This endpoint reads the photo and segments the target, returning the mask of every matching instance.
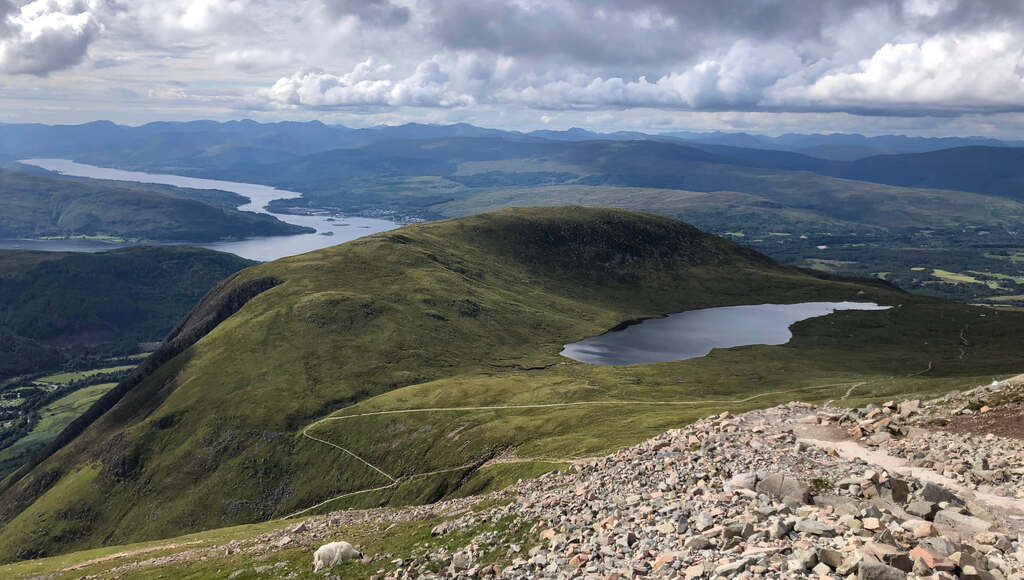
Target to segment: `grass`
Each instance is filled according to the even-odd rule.
[[[932,269],[932,275],[945,282],[956,283],[979,284],[986,284],[986,283],[970,275],[957,273],[939,269]]]
[[[110,374],[126,372],[134,369],[136,365],[121,365],[117,366],[93,369],[82,371],[78,371],[59,373],[42,377],[33,381],[37,384],[51,384],[66,385],[72,382],[83,380],[96,375],[108,373]]]
[[[1016,276],[995,272],[968,271],[969,273],[984,277],[990,277],[999,280],[1004,280],[1012,282],[1016,284],[1024,284],[1024,276]]]
[[[167,578],[200,579],[232,577],[245,579],[266,578],[267,572],[257,572],[256,567],[271,566],[274,574],[302,579],[323,578],[324,572],[314,575],[310,570],[313,548],[289,547],[264,554],[229,554],[223,549],[214,549],[235,541],[244,546],[252,545],[256,536],[281,529],[292,522],[274,522],[224,528],[158,541],[106,547],[63,556],[28,561],[0,567],[0,576],[14,580],[42,576],[58,579],[70,579],[93,575],[119,575],[117,568],[128,567],[131,579]],[[455,530],[441,536],[431,536],[432,528],[448,518],[441,516],[387,525],[376,523],[335,527],[324,541],[343,539],[359,546],[366,555],[393,554],[399,557],[422,552],[431,552],[442,548],[452,552],[467,545],[478,535],[490,532],[500,532],[507,537],[507,543],[520,545],[520,555],[525,553],[539,541],[531,532],[529,521],[510,533],[511,521],[507,518],[478,524],[465,530]],[[351,560],[332,567],[328,573],[344,579],[367,578],[383,567],[394,567],[388,560],[369,563]],[[171,556],[197,550],[196,555],[169,564],[138,566],[133,565],[155,558]],[[478,559],[484,565],[507,560],[504,550],[482,553]],[[475,511],[503,502],[499,499],[477,503],[468,509]],[[81,564],[102,558],[108,559],[85,566]]]
[[[1024,314],[990,310],[902,294],[883,284],[832,279],[781,267],[752,252],[667,219],[611,210],[559,208],[507,211],[448,222],[427,223],[251,268],[232,281],[232,286],[268,276],[283,282],[259,295],[144,382],[78,438],[0,494],[0,559],[13,559],[26,545],[45,554],[151,539],[279,517],[350,492],[387,487],[325,505],[322,509],[415,503],[496,487],[544,464],[604,453],[724,409],[735,412],[794,400],[836,400],[855,382],[867,383],[853,395],[872,399],[931,393],[1022,369],[1018,340]],[[897,306],[887,311],[841,313],[797,323],[790,344],[717,350],[703,359],[619,367],[585,365],[558,356],[563,344],[605,331],[627,320],[697,308],[749,303],[752,295],[765,302],[790,303],[811,300],[867,300]],[[550,408],[453,411],[368,416],[317,423],[310,434],[346,448],[402,481],[400,486],[340,450],[302,436],[304,428],[327,416],[353,416],[374,411],[540,403],[564,405]],[[98,470],[89,494],[51,499],[40,478],[59,469],[59,482],[87,467]],[[81,535],[62,534],[51,518],[33,525],[25,521],[72,507],[94,515]],[[509,452],[529,462],[516,468],[495,466],[474,475],[474,467]],[[970,348],[961,353],[960,331],[969,325]]]
[[[32,431],[12,445],[0,451],[0,465],[18,461],[36,451],[52,440],[72,421],[80,415],[97,400],[116,385],[116,383],[107,383],[90,386],[80,389],[47,405],[40,410],[40,419]]]

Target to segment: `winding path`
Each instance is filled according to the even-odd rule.
[[[310,434],[311,430],[328,421],[337,421],[372,416],[419,413],[538,409],[569,407],[589,405],[628,406],[653,405],[740,404],[768,396],[802,391],[819,390],[838,387],[850,386],[850,390],[868,383],[864,382],[845,382],[760,393],[739,399],[716,399],[673,401],[585,401],[562,403],[451,407],[419,408],[377,411],[351,415],[329,416],[318,420],[308,425],[301,431],[301,435],[313,441],[335,448],[349,455],[381,475],[391,482],[386,485],[346,493],[332,497],[316,504],[285,516],[280,519],[290,519],[338,500],[363,494],[395,488],[404,482],[439,474],[463,470],[478,464],[478,462],[396,478],[352,451],[344,447]],[[562,459],[544,458],[543,461],[572,463],[576,460],[572,458]],[[522,462],[540,460],[535,458],[518,458],[513,462]]]

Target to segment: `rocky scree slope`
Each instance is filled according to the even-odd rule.
[[[600,580],[635,578],[784,578],[1024,580],[1024,502],[1013,498],[997,519],[991,515],[990,505],[952,489],[854,458],[846,458],[834,445],[859,442],[837,434],[835,442],[812,443],[801,434],[844,433],[852,417],[863,416],[858,423],[947,421],[963,411],[958,402],[985,399],[1011,406],[1021,401],[1024,375],[1013,380],[928,402],[912,401],[853,410],[793,403],[734,416],[722,413],[562,473],[553,472],[490,495],[404,509],[351,510],[313,517],[252,538],[120,565],[93,577],[130,576],[143,570],[245,554],[255,562],[231,572],[231,577],[295,577],[279,554],[299,548],[310,554],[322,543],[340,538],[340,528],[353,525],[387,526],[434,517],[447,518],[430,533],[444,545],[420,543],[407,553],[368,553],[363,562],[339,564],[321,575],[328,578],[369,576],[378,580],[421,578],[576,578]],[[1024,466],[1022,442],[993,435],[971,452],[1000,452],[1004,471],[1016,473]],[[506,524],[466,540],[466,534],[494,521]],[[507,504],[476,510],[500,498],[512,498]]]

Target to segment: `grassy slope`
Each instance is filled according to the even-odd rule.
[[[47,405],[40,410],[40,421],[27,436],[19,440],[15,444],[0,451],[0,466],[6,467],[7,462],[17,462],[20,458],[33,453],[55,438],[68,424],[81,414],[104,394],[116,385],[116,383],[106,383],[91,386],[80,389]],[[3,469],[4,474],[9,470]]]
[[[92,254],[81,253],[42,255],[38,252],[0,251],[0,341],[4,337],[22,348],[0,349],[0,378],[57,367],[64,361],[88,352],[133,348],[137,342],[160,340],[203,294],[225,277],[253,263],[233,255],[199,248],[159,246],[131,248]]]
[[[207,531],[157,542],[144,542],[123,546],[111,546],[49,558],[27,561],[0,567],[0,577],[23,579],[32,578],[77,579],[93,575],[138,578],[167,578],[200,580],[230,576],[244,580],[267,578],[267,571],[257,572],[256,567],[275,565],[274,574],[303,579],[324,578],[324,572],[313,575],[310,569],[310,548],[294,545],[256,557],[238,548],[252,546],[260,534],[279,530],[295,524],[285,521],[274,521]],[[390,525],[381,523],[344,524],[331,530],[332,539],[344,539],[362,547],[367,554],[408,554],[417,549],[437,549],[444,546],[449,552],[467,546],[475,535],[492,530],[507,532],[509,520],[492,521],[463,531],[454,531],[441,536],[431,536],[431,529],[452,515],[438,515]],[[351,559],[333,567],[329,573],[343,578],[366,579],[382,567],[380,562],[364,563]],[[530,533],[528,524],[511,536],[525,553],[538,542],[536,535]],[[163,565],[134,567],[134,563],[167,556],[172,556],[194,550],[202,551]],[[470,511],[478,511],[506,502],[507,498],[486,499],[469,507]],[[502,561],[504,554],[496,552],[482,560]],[[222,547],[233,542],[236,549],[229,551]]]
[[[184,191],[179,195],[170,195],[174,188],[122,184],[78,178],[73,179],[2,170],[0,180],[0,238],[88,235],[102,235],[130,239],[201,242],[261,235],[282,235],[308,232],[307,228],[284,223],[271,216],[218,207],[188,197]]]
[[[283,515],[344,492],[388,484],[380,475],[342,453],[299,435],[303,427],[339,408],[347,415],[375,409],[584,401],[692,401],[676,405],[635,404],[372,417],[328,422],[311,429],[313,435],[345,445],[396,475],[412,476],[428,470],[477,463],[505,451],[541,461],[605,452],[718,409],[739,409],[798,398],[833,399],[855,382],[866,382],[858,394],[877,397],[917,390],[940,390],[1019,369],[1022,362],[1014,335],[1024,314],[991,311],[900,294],[884,287],[818,279],[777,265],[749,251],[669,219],[608,210],[565,208],[505,211],[460,220],[419,225],[244,270],[234,283],[271,276],[284,282],[258,296],[187,351],[163,367],[78,438],[3,492],[0,559],[157,537]],[[853,298],[902,305],[886,312],[848,313],[798,324],[790,345],[719,350],[704,359],[631,367],[601,367],[572,362],[557,356],[562,344],[597,333],[629,319],[694,308],[761,301],[790,302]],[[426,502],[457,491],[471,468],[411,480],[378,493],[355,496],[348,504]],[[970,347],[962,354],[958,335],[970,324]],[[740,403],[731,401],[774,391],[787,391]],[[905,378],[931,366],[929,374]]]

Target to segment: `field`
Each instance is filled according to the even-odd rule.
[[[10,470],[8,466],[19,462],[55,438],[67,425],[81,414],[105,393],[114,387],[117,383],[105,383],[82,388],[45,406],[39,411],[40,419],[30,433],[7,448],[0,450],[0,473],[5,473]]]
[[[35,380],[36,384],[48,385],[52,384],[65,385],[76,381],[80,381],[101,374],[108,374],[123,373],[134,369],[136,365],[121,365],[117,366],[80,371],[66,372],[45,376]]]

